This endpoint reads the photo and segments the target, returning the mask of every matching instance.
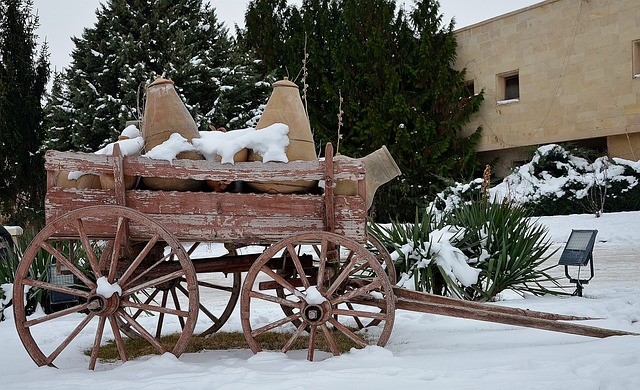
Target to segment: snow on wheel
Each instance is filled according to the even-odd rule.
[[[50,222],[34,239],[25,252],[17,270],[14,285],[14,315],[19,336],[27,351],[36,364],[54,366],[65,360],[64,355],[82,349],[90,349],[89,368],[94,370],[102,346],[109,339],[113,340],[121,361],[128,361],[128,348],[123,335],[136,335],[157,353],[171,352],[178,357],[184,351],[195,327],[198,311],[198,287],[194,268],[185,250],[170,232],[142,213],[123,206],[91,206],[72,211]],[[64,307],[56,308],[48,304],[44,314],[30,317],[22,295],[23,291],[48,297],[46,302],[53,303],[62,296],[66,301]],[[72,329],[60,343],[50,343],[48,335],[43,333],[40,324],[60,325],[60,329]],[[43,280],[34,278],[29,269],[44,258],[51,261],[49,278]],[[178,284],[185,286],[186,298],[179,300],[169,295],[154,294],[147,291],[169,291]],[[61,283],[55,278],[69,277],[73,282]],[[162,337],[170,333],[175,337]]]

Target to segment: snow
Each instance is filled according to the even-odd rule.
[[[70,348],[65,351],[59,368],[36,367],[26,352],[17,335],[11,311],[7,310],[7,320],[0,323],[0,371],[3,390],[44,388],[56,390],[87,386],[111,389],[302,389],[390,389],[551,389],[572,388],[588,390],[634,390],[640,388],[640,336],[619,336],[602,339],[398,310],[391,338],[384,348],[372,346],[320,361],[307,362],[303,350],[286,355],[276,352],[262,352],[255,355],[248,349],[207,351],[185,354],[178,358],[169,354],[141,358],[122,364],[99,364],[95,372],[88,370],[88,357],[81,352],[92,345],[96,322],[92,321]],[[594,251],[595,277],[585,288],[583,297],[512,297],[493,304],[542,311],[602,318],[583,322],[594,326],[640,332],[640,268],[637,255],[640,245],[639,212],[603,214],[599,219],[591,215],[556,216],[539,218],[550,230],[549,237],[556,243],[553,248],[562,248],[572,229],[598,229],[598,235]],[[77,321],[61,322],[43,329],[52,345],[57,345],[78,325]],[[222,330],[241,331],[238,307]],[[274,318],[282,313],[264,311],[265,318]],[[208,298],[207,304],[220,304],[214,295]],[[555,254],[549,265],[557,264],[559,254]],[[555,272],[561,276],[564,270],[556,266]],[[574,288],[567,283],[567,291],[572,292]],[[221,250],[211,244],[210,251]]]
[[[122,293],[122,288],[116,283],[112,284],[108,282],[107,277],[103,276],[96,280],[97,286],[96,293],[101,296],[108,299],[114,294],[121,295]]]
[[[319,305],[326,301],[326,298],[323,297],[319,291],[318,291],[316,286],[310,286],[306,291],[305,302],[311,305]]]
[[[256,153],[262,156],[262,161],[288,162],[285,150],[289,143],[288,132],[288,126],[281,123],[276,123],[259,130],[252,128],[241,129],[226,132],[216,131],[210,131],[200,132],[201,138],[194,138],[192,142],[196,149],[201,153],[209,160],[215,160],[219,155],[222,163],[233,163],[234,154],[245,148],[251,149]]]

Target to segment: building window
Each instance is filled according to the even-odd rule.
[[[468,81],[465,81],[464,86],[464,96],[467,97],[472,97],[476,94],[475,93],[474,81],[472,80]]]
[[[640,40],[637,40],[633,42],[633,54],[632,59],[633,65],[633,77],[636,78],[640,78]]]
[[[497,76],[497,95],[499,104],[509,103],[518,101],[520,97],[519,88],[519,76],[518,71],[511,72],[505,73]]]

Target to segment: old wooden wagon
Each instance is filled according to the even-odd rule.
[[[360,347],[370,344],[385,345],[391,333],[397,308],[507,323],[599,337],[626,333],[560,322],[579,318],[511,309],[460,301],[396,288],[394,268],[387,250],[367,233],[365,167],[361,160],[334,160],[332,146],[327,145],[324,161],[277,163],[248,162],[231,165],[207,161],[175,160],[171,162],[153,160],[143,157],[121,157],[117,148],[113,156],[49,151],[46,156],[47,183],[46,224],[25,252],[15,278],[13,303],[18,333],[29,354],[38,365],[56,365],[75,339],[89,332],[93,340],[88,367],[95,368],[99,352],[106,339],[114,340],[121,361],[128,359],[126,338],[139,338],[159,352],[183,353],[194,332],[207,335],[216,331],[227,321],[238,299],[244,335],[252,351],[260,352],[263,334],[272,331],[289,332],[279,349],[289,352],[304,335],[309,360],[320,348],[339,355],[336,337],[347,337]],[[323,182],[325,190],[307,194],[154,191],[142,189],[125,190],[125,176],[256,182],[303,180]],[[60,171],[80,171],[114,175],[115,189],[82,189],[57,187],[56,177]],[[63,320],[77,324],[64,340],[53,347],[39,329],[40,324]],[[22,292],[49,294],[52,309],[40,316],[28,316],[32,308],[27,307]],[[47,278],[34,278],[29,270],[46,254],[55,259]],[[357,182],[357,195],[334,195],[334,183],[342,180]],[[221,256],[195,256],[210,243],[223,243],[229,252]],[[226,303],[207,306],[211,301],[201,298],[213,291],[227,296]],[[266,307],[281,313],[276,320],[261,318]],[[264,248],[256,252],[246,251],[249,246]],[[241,273],[246,278],[241,286]]]

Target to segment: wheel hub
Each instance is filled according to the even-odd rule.
[[[109,298],[105,298],[99,295],[95,295],[89,298],[87,308],[90,312],[101,315],[109,315],[114,313],[118,308],[120,304],[120,298],[118,294],[114,294]]]
[[[305,306],[302,311],[302,316],[305,322],[309,323],[313,325],[323,323],[327,321],[331,314],[331,310],[330,305],[326,302],[320,304],[310,304]]]

